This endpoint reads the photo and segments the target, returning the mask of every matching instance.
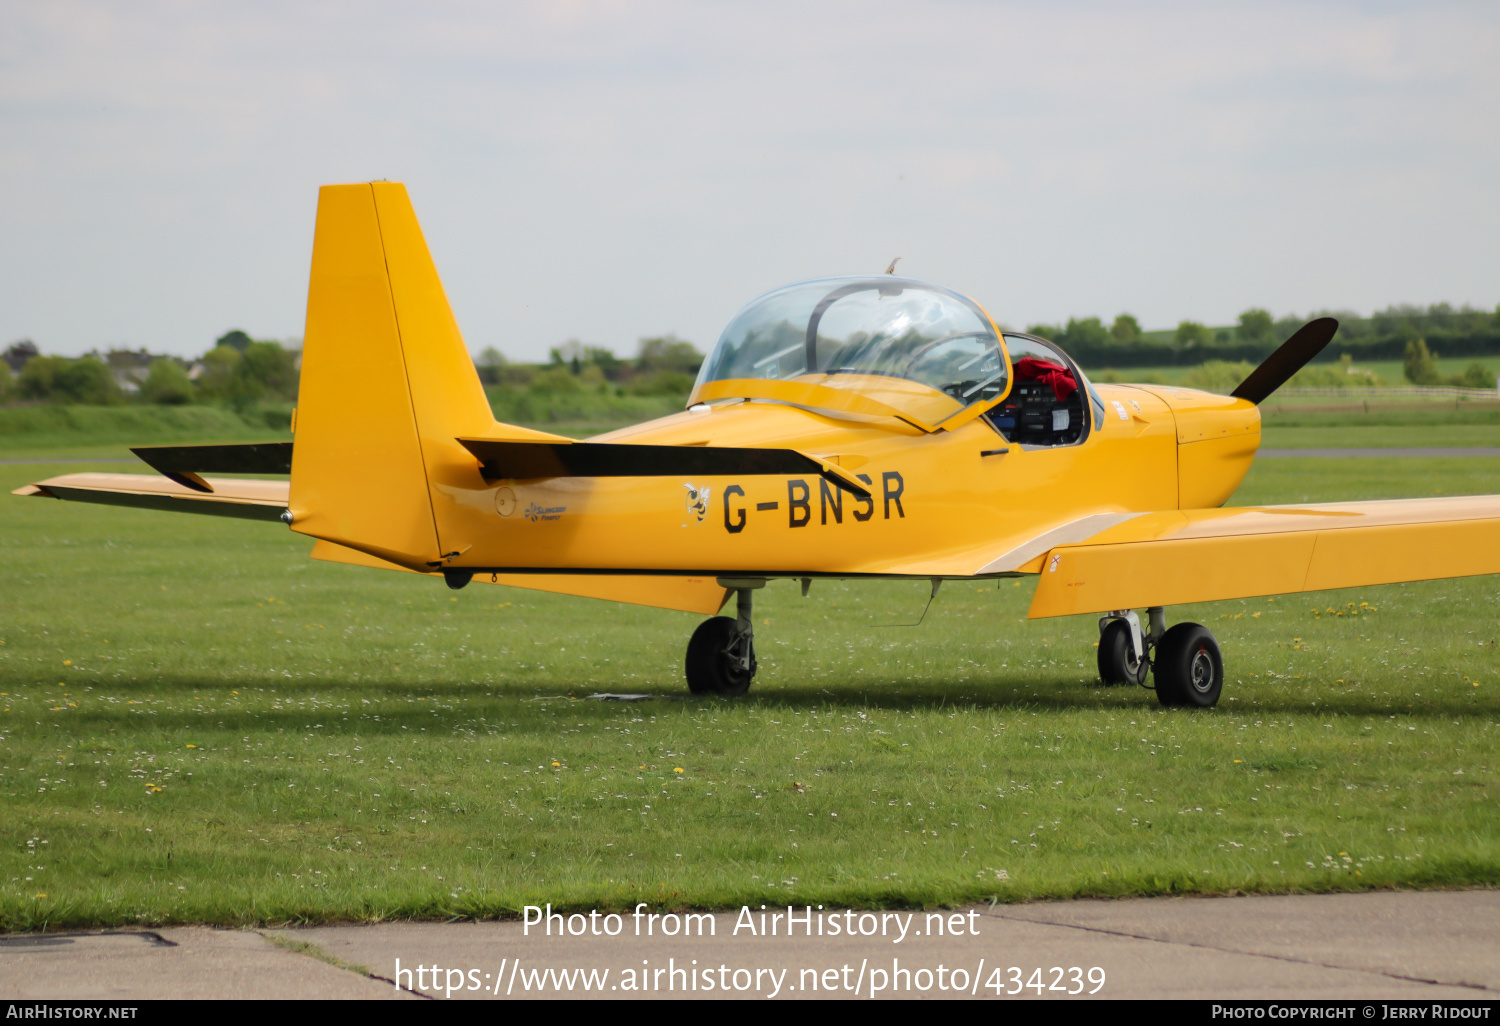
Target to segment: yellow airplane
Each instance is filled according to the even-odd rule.
[[[28,485],[16,494],[276,521],[315,539],[313,558],[441,576],[454,589],[476,580],[715,615],[734,593],[737,616],[712,616],[687,643],[686,680],[694,694],[743,695],[756,673],[751,599],[771,579],[817,579],[888,578],[945,581],[1038,576],[1030,617],[1101,613],[1098,665],[1103,682],[1144,684],[1149,670],[1161,705],[1209,708],[1219,699],[1225,670],[1214,636],[1198,623],[1165,624],[1166,605],[1500,572],[1500,495],[1224,509],[1260,445],[1259,403],[1326,344],[1338,325],[1326,317],[1304,326],[1228,397],[1161,385],[1093,385],[1067,355],[1044,338],[1001,331],[981,306],[951,290],[891,274],[800,282],[755,299],[731,321],[703,365],[685,411],[582,442],[495,421],[402,184],[382,182],[320,190],[294,443],[139,448],[133,451],[162,475],[71,474]],[[204,477],[245,472],[291,474],[289,481]]]

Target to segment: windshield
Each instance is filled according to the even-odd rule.
[[[859,392],[896,408],[934,421],[969,405],[998,398],[1006,386],[1006,361],[992,322],[980,307],[956,293],[925,282],[888,276],[871,278],[840,278],[800,283],[774,291],[750,303],[727,326],[700,372],[697,384],[736,379],[774,379],[803,382]]]

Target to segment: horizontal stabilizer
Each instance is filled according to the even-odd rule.
[[[287,510],[288,482],[244,479],[209,479],[206,490],[147,475],[133,474],[79,473],[48,479],[16,490],[14,494],[174,512],[185,512],[282,523]]]
[[[791,449],[598,443],[523,442],[461,437],[457,440],[480,460],[482,473],[488,480],[566,477],[732,476],[808,474],[824,477],[832,484],[865,499],[870,493],[854,476],[833,465]]]
[[[290,474],[293,442],[263,443],[189,446],[132,447],[132,452],[154,469],[168,478],[195,491],[209,492],[213,489],[198,475],[211,473]]]

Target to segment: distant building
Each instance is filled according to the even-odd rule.
[[[0,356],[13,372],[19,373],[32,357],[39,355],[39,349],[31,339],[22,339],[9,346]]]
[[[136,351],[113,349],[102,355],[95,352],[90,355],[99,359],[108,366],[118,387],[127,394],[137,392],[149,374],[151,364],[156,358],[143,347]]]

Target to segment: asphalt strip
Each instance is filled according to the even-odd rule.
[[[0,999],[309,998],[431,999],[622,998],[1065,997],[1493,1002],[1500,993],[1500,890],[1039,902],[932,911],[857,911],[794,907],[789,937],[787,907],[767,905],[708,914],[552,914],[538,908],[524,921],[402,922],[273,930],[229,930],[183,927],[0,937]]]

